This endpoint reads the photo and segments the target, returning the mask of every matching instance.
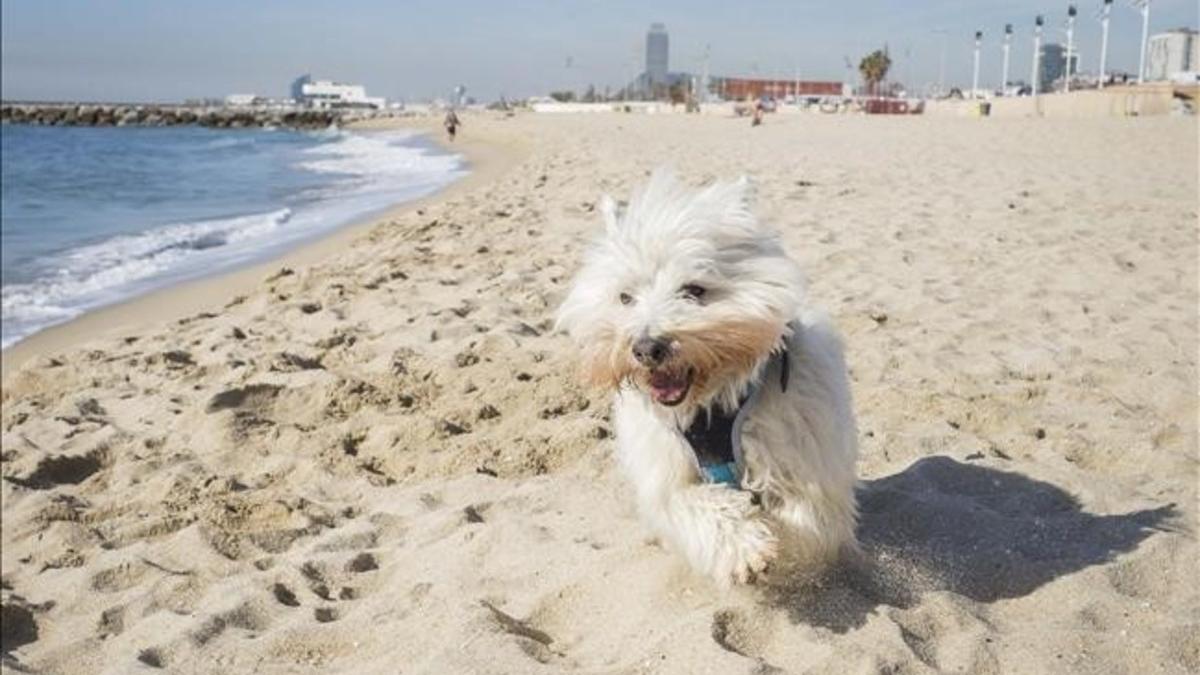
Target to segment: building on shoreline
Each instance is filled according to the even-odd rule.
[[[1200,68],[1200,33],[1193,29],[1181,28],[1157,34],[1149,39],[1147,58],[1147,79],[1152,81],[1173,80],[1181,79],[1196,82]]]
[[[1063,78],[1067,71],[1067,59],[1066,48],[1062,45],[1055,42],[1041,45],[1038,67],[1038,79],[1039,91],[1046,92],[1053,91],[1056,82]],[[1070,71],[1073,76],[1078,75],[1079,51],[1076,47],[1071,55],[1071,66]]]
[[[777,79],[760,79],[729,77],[712,77],[710,81],[710,91],[718,98],[725,100],[739,100],[764,98],[781,99],[811,96],[825,97],[829,96],[840,97],[847,94],[844,83],[833,81],[812,81]]]
[[[669,36],[663,23],[652,23],[646,37],[645,62],[645,74],[646,84],[651,88],[667,85],[669,70]]]
[[[365,87],[361,85],[339,83],[329,80],[314,80],[307,74],[299,77],[291,83],[291,96],[296,103],[303,106],[320,109],[341,108],[362,108],[381,109],[386,107],[386,100],[381,97],[370,97],[366,95]]]
[[[230,107],[248,107],[267,104],[269,100],[254,94],[230,94],[225,97],[224,104]]]

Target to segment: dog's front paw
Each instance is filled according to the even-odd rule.
[[[770,564],[775,558],[778,552],[778,540],[765,521],[760,517],[753,517],[743,522],[729,540],[731,563],[730,577],[734,583],[751,583],[764,574]]]
[[[720,502],[725,519],[724,535],[716,568],[712,570],[719,583],[750,583],[763,574],[778,552],[778,538],[768,525],[761,507],[756,504],[750,492],[721,487],[712,489],[710,499]]]

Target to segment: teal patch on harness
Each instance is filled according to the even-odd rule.
[[[704,473],[708,482],[718,484],[726,484],[737,487],[738,483],[737,478],[737,466],[735,461],[727,463],[703,466]]]

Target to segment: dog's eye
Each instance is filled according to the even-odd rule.
[[[622,305],[628,305],[634,300],[630,294],[622,292],[619,296],[619,299]]]
[[[695,284],[687,284],[681,287],[680,291],[687,299],[697,301],[703,298],[707,289],[702,286]]]

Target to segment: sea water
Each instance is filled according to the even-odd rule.
[[[5,125],[0,130],[0,302],[0,342],[5,347],[35,332],[93,309],[162,287],[265,260],[345,224],[366,219],[398,203],[427,195],[467,173],[461,157],[440,151],[425,138],[412,132],[301,132],[281,130],[212,130],[195,127],[143,128],[96,128]]]

